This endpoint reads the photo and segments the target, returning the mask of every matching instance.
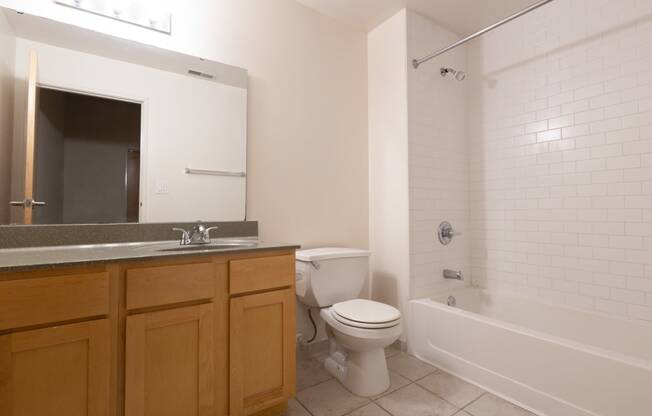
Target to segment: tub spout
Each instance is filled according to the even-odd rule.
[[[462,271],[458,271],[450,270],[447,269],[443,271],[443,276],[445,279],[460,280],[464,280],[464,277]]]

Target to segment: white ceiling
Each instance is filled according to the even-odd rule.
[[[322,13],[333,17],[363,30],[370,30],[399,10],[406,7],[432,19],[446,28],[461,35],[469,34],[483,28],[536,2],[536,0],[296,0],[299,2]]]

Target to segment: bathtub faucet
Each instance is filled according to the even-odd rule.
[[[443,276],[445,279],[460,280],[464,280],[464,277],[462,271],[458,271],[450,270],[447,269],[443,271]]]

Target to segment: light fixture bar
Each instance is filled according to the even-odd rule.
[[[81,11],[137,26],[143,28],[166,34],[171,34],[171,14],[168,12],[154,14],[150,13],[139,13],[137,8],[129,7],[118,7],[117,4],[123,4],[128,5],[132,2],[106,0],[102,1],[76,0],[53,0],[54,3]]]

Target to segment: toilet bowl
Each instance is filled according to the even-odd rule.
[[[402,332],[401,314],[396,308],[382,303],[358,298],[369,272],[369,252],[365,250],[346,248],[329,247],[296,251],[296,293],[300,302],[310,308],[320,308],[320,315],[325,322],[330,345],[330,355],[325,361],[325,368],[354,394],[361,396],[374,396],[388,389],[390,384],[384,349],[397,340]]]
[[[320,314],[326,323],[326,328],[330,343],[330,355],[325,361],[325,368],[349,390],[353,393],[360,396],[373,396],[381,393],[389,388],[390,384],[384,349],[397,340],[402,332],[401,316],[398,310],[388,305],[363,299],[355,299],[350,301],[342,302],[321,310]]]

